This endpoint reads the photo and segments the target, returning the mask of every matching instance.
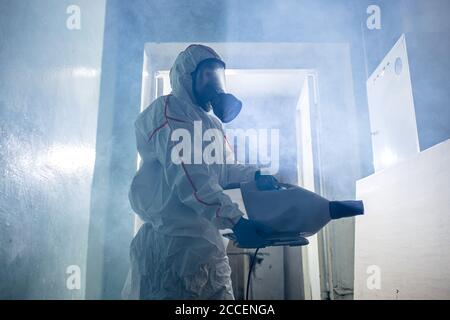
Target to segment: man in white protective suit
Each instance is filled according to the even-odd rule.
[[[262,224],[245,219],[238,207],[223,191],[225,187],[254,179],[258,168],[254,166],[218,163],[207,164],[203,161],[193,161],[193,157],[179,154],[177,147],[181,134],[188,132],[194,142],[194,129],[200,126],[203,133],[209,129],[215,129],[224,137],[222,122],[229,122],[239,113],[242,103],[223,88],[225,63],[213,49],[202,45],[191,45],[179,54],[170,71],[171,94],[157,98],[152,104],[141,113],[135,123],[137,146],[142,163],[132,182],[129,197],[133,209],[144,222],[131,244],[131,284],[129,290],[129,298],[148,299],[233,299],[230,268],[223,240],[218,230],[232,228],[240,245],[244,247],[264,247],[267,243],[265,239],[272,230]],[[192,142],[191,150],[193,155],[198,147]]]

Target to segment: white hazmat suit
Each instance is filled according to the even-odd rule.
[[[173,160],[172,150],[180,137],[175,137],[175,142],[171,137],[176,129],[186,129],[194,141],[194,127],[204,133],[208,129],[218,129],[223,138],[224,134],[221,122],[215,117],[197,105],[193,94],[191,74],[202,60],[210,58],[222,59],[215,51],[208,47],[200,45],[192,45],[180,53],[170,71],[171,94],[157,98],[152,104],[141,113],[135,123],[137,145],[142,163],[132,182],[129,197],[133,209],[145,223],[134,238],[131,245],[131,289],[129,298],[152,299],[233,299],[231,280],[231,272],[222,237],[219,230],[233,227],[243,214],[222,189],[228,185],[253,180],[258,167],[235,164],[205,164],[202,158],[201,163],[190,161],[185,158],[180,164]],[[192,153],[205,146],[205,141],[199,146],[192,143]]]

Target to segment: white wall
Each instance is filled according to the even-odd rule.
[[[355,256],[355,299],[450,299],[450,232],[450,139],[426,150],[412,158],[357,182],[357,197],[363,200],[365,205],[365,215],[356,219]]]

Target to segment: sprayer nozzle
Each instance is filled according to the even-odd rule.
[[[338,219],[346,217],[350,217],[364,214],[364,206],[362,201],[330,201],[329,203],[329,207],[330,215],[332,219]]]

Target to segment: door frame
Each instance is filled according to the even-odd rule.
[[[333,194],[332,188],[328,187],[323,181],[320,148],[327,142],[319,137],[324,125],[320,116],[329,108],[339,109],[341,107],[347,110],[356,109],[353,89],[352,72],[350,60],[350,46],[345,43],[290,43],[282,42],[278,43],[250,42],[216,42],[203,44],[213,47],[227,62],[227,66],[232,69],[310,69],[315,70],[314,83],[314,96],[317,103],[311,114],[315,169],[314,167],[315,191],[324,196]],[[353,270],[334,272],[334,267],[339,267],[344,260],[353,259],[354,252],[345,252],[338,255],[333,253],[334,249],[333,241],[340,241],[342,237],[354,242],[354,234],[348,234],[347,230],[352,230],[352,221],[349,226],[342,227],[345,223],[335,230],[333,225],[327,227],[318,234],[317,244],[319,261],[319,270],[321,298],[334,298],[333,292],[341,287],[353,290]],[[147,106],[158,94],[158,81],[154,75],[161,70],[169,70],[178,53],[191,44],[186,42],[175,42],[173,43],[146,43],[144,50],[144,61],[141,97],[141,110]],[[339,90],[333,90],[337,79],[342,79],[345,86]],[[318,102],[319,87],[325,98]],[[357,133],[357,127],[348,129]],[[317,277],[313,276],[313,282],[317,283]],[[317,292],[311,296],[317,297]],[[320,75],[321,83],[317,80]],[[358,172],[352,175],[359,176]]]

